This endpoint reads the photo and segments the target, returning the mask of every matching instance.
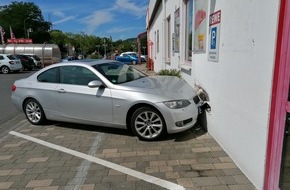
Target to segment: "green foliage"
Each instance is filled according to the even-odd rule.
[[[3,6],[0,10],[0,23],[6,32],[5,39],[10,38],[9,30],[10,25],[16,38],[25,38],[25,32],[29,28],[33,29],[29,34],[30,38],[32,38],[34,43],[43,43],[49,41],[50,37],[48,30],[49,31],[51,23],[44,20],[41,9],[38,6],[31,2],[17,2],[15,1],[10,4]]]
[[[91,54],[86,57],[89,59],[102,59],[102,56],[98,54]]]
[[[170,70],[166,69],[162,69],[164,70],[160,70],[160,71],[156,73],[159,75],[163,75],[176,76],[180,78],[181,78],[181,74],[180,71],[179,71],[175,69],[168,69]]]

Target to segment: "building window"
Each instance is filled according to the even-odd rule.
[[[154,35],[154,44],[156,44],[156,45],[152,46],[155,48],[154,52],[155,56],[155,60],[156,58],[157,52],[157,33],[155,30]]]
[[[165,42],[166,48],[166,61],[170,61],[171,49],[171,18],[169,15],[166,20],[166,44]]]
[[[185,2],[186,6],[186,19],[185,17],[186,22],[185,35],[185,60],[191,62],[192,58],[192,40],[193,22],[193,0],[188,0]]]
[[[159,53],[159,30],[157,30],[157,53]]]
[[[179,52],[180,35],[179,36],[180,32],[180,9],[178,8],[175,12],[174,14],[175,18],[174,23],[175,21],[174,26],[175,24],[174,29],[174,46],[173,48],[174,52]]]

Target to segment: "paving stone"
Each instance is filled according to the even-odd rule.
[[[14,156],[12,155],[2,155],[4,156],[0,155],[0,161],[8,160],[12,158]]]
[[[240,169],[236,168],[226,168],[228,169],[223,169],[224,173],[227,175],[241,175],[242,173]]]
[[[45,187],[50,186],[53,181],[53,179],[47,179],[45,180],[33,180],[29,182],[26,186],[27,187]]]
[[[249,184],[241,184],[237,185],[229,185],[229,189],[232,190],[256,190],[256,189],[253,185]]]
[[[13,182],[0,182],[0,189],[8,189],[12,186]]]
[[[159,167],[157,166],[149,166],[151,167],[147,167],[145,171],[147,174],[155,173],[159,172]]]
[[[204,170],[215,169],[214,165],[212,164],[193,164],[195,165],[191,165],[192,170]]]
[[[9,175],[21,175],[28,170],[24,169],[15,169],[11,171]]]
[[[114,182],[118,181],[118,182],[122,181],[126,181],[127,177],[126,175],[119,175],[117,176],[105,176],[102,178],[102,182]]]
[[[61,177],[62,173],[61,172],[57,173],[50,173],[44,172],[46,173],[39,174],[38,179],[41,179],[39,180],[44,179],[59,179]]]
[[[192,178],[192,181],[194,185],[198,187],[207,186],[214,186],[221,185],[221,182],[219,181],[217,177],[199,177],[197,178]]]
[[[249,184],[250,182],[248,178],[246,176],[242,175],[237,175],[233,176],[233,177],[238,184]]]
[[[152,161],[150,162],[150,166],[166,166],[167,165],[166,161],[162,160],[163,161]]]
[[[177,180],[178,184],[186,188],[190,188],[194,187],[194,186],[193,182],[191,178],[180,178],[178,179]]]
[[[13,170],[0,170],[0,176],[8,176],[12,171]]]
[[[237,184],[236,180],[231,176],[219,176],[218,178],[221,183],[221,184],[226,185],[224,184],[229,185],[233,185]]]
[[[237,166],[233,163],[215,163],[213,164],[216,169],[224,169],[237,168]]]
[[[176,179],[180,178],[179,172],[165,172],[165,175],[166,179]]]
[[[167,160],[166,163],[167,161],[167,165],[171,166],[176,165],[181,165],[179,160]]]
[[[77,185],[76,184],[75,189],[82,190],[94,190],[95,186],[95,184],[85,184],[81,185]]]
[[[218,160],[219,158],[220,162],[224,163],[228,162],[229,163],[233,163],[232,159],[229,157],[219,157]]]
[[[224,185],[225,186],[210,186],[202,187],[201,190],[230,190],[228,186]]]
[[[57,186],[51,186],[49,187],[36,187],[32,189],[34,190],[57,190],[60,188]]]
[[[30,158],[29,160],[26,161],[29,162],[43,162],[47,161],[49,157],[38,157],[34,158]]]

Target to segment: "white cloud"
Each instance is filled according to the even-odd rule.
[[[53,22],[53,24],[58,24],[66,22],[70,20],[76,19],[74,18],[77,16],[69,16],[64,18]]]
[[[87,29],[86,33],[91,34],[101,25],[109,22],[113,20],[113,15],[110,11],[102,10],[101,11],[97,11],[95,12],[91,15],[83,19],[83,23],[87,24]]]
[[[52,13],[54,16],[64,18],[65,16],[65,15],[62,11],[56,10],[58,11],[53,11]]]
[[[132,30],[133,29],[135,28],[130,27],[132,28],[128,27],[125,27],[127,28],[123,27],[122,28],[114,27],[116,28],[112,28],[108,30],[107,29],[107,33],[119,33]]]
[[[115,7],[117,10],[127,12],[138,17],[144,16],[146,13],[147,6],[143,6],[143,7],[132,2],[129,1],[131,0],[116,0]]]

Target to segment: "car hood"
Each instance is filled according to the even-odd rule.
[[[194,89],[187,83],[184,80],[174,76],[149,76],[151,77],[146,77],[136,80],[118,85],[117,86],[116,88],[124,90],[153,94],[163,97],[166,99],[172,100],[177,99],[189,99],[193,98],[196,94]]]

